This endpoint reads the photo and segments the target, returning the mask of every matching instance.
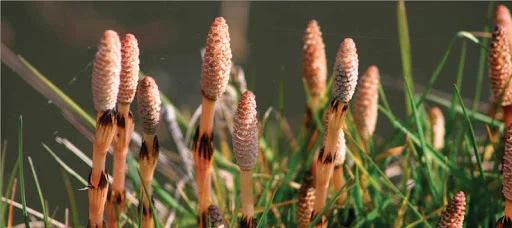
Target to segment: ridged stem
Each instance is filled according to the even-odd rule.
[[[504,217],[507,218],[512,219],[512,201],[508,199],[506,199],[505,202]]]
[[[335,167],[334,168],[333,175],[333,179],[334,191],[337,192],[344,186],[346,182],[343,172],[343,167],[341,166],[337,166]],[[337,200],[337,204],[340,205],[342,205],[345,201],[347,198],[347,192],[343,192],[339,197]]]
[[[150,202],[151,198],[148,198],[148,194],[152,198],[152,184],[154,173],[156,166],[158,158],[159,151],[158,140],[156,135],[150,134],[144,134],[143,137],[144,141],[140,152],[139,159],[141,180],[145,183],[140,185],[140,193],[143,197],[143,203],[141,204],[144,208],[143,209],[142,228],[150,228],[154,227],[154,224],[150,206]]]
[[[240,177],[241,191],[240,195],[241,199],[241,205],[242,217],[253,218],[254,216],[253,190],[252,175],[252,170],[240,170]]]
[[[329,109],[330,116],[325,118],[329,118],[328,131],[324,145],[319,154],[316,166],[316,177],[315,181],[316,187],[316,192],[315,205],[312,219],[314,219],[326,205],[327,194],[328,190],[329,182],[333,174],[335,156],[340,132],[341,131],[348,108],[348,104],[344,102],[336,100],[333,100]],[[327,220],[322,217],[322,220],[315,225],[315,227],[327,227]]]
[[[96,124],[96,135],[93,144],[93,162],[91,172],[89,179],[88,197],[89,199],[89,225],[92,227],[103,227],[104,225],[103,219],[104,207],[108,192],[108,176],[105,169],[106,154],[113,140],[115,134],[117,121],[114,113],[111,109],[98,113]]]
[[[194,139],[193,147],[194,161],[196,172],[196,181],[198,188],[198,198],[199,212],[198,227],[206,227],[206,219],[208,216],[208,208],[211,203],[211,174],[213,170],[212,164],[213,150],[213,125],[214,117],[215,101],[208,98],[203,95],[202,100],[202,110],[199,128]]]
[[[113,141],[113,147],[114,151],[113,155],[114,159],[113,166],[113,181],[111,191],[108,196],[107,213],[107,226],[113,228],[117,227],[117,219],[124,210],[125,202],[125,176],[127,168],[126,165],[126,159],[130,141],[134,128],[134,121],[133,116],[130,111],[130,104],[118,103],[117,133]],[[116,211],[115,206],[117,206],[117,214]]]

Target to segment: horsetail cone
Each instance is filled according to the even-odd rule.
[[[311,96],[314,97],[321,95],[324,90],[326,86],[327,68],[327,64],[325,51],[325,47],[320,29],[316,20],[311,20],[308,24],[305,31],[303,51],[303,77],[305,80],[309,91]]]
[[[223,215],[222,211],[215,205],[210,205],[208,208],[208,212],[209,218],[210,228],[224,228],[225,226]]]
[[[119,103],[125,104],[129,104],[133,101],[137,87],[139,76],[139,63],[140,65],[138,42],[134,35],[128,33],[124,38],[122,42],[122,47],[121,52],[122,56],[121,61],[121,69],[120,78],[119,93],[117,98]]]
[[[315,194],[315,188],[313,184],[313,177],[312,173],[308,171],[305,174],[302,181],[302,184],[299,190],[298,202],[297,203],[296,211],[298,227],[305,228],[309,226],[310,222],[310,218],[314,208]]]
[[[488,60],[490,81],[490,86],[493,92],[493,100],[497,102],[502,101],[500,106],[507,106],[512,105],[512,83],[509,83],[509,78],[512,73],[511,58],[510,50],[508,44],[507,36],[506,32],[504,28],[500,26],[496,26],[494,31],[492,34],[492,39],[490,44]],[[502,94],[503,96],[502,100],[501,98]]]
[[[98,46],[98,50],[95,57],[92,76],[92,90],[95,109],[99,112],[101,112],[114,109],[117,99],[120,81],[121,61],[121,45],[119,37],[116,31],[106,30],[103,35]]]
[[[440,108],[436,106],[432,107],[429,111],[429,117],[432,127],[432,144],[434,149],[439,150],[443,148],[444,147],[445,127],[445,120],[442,112]]]
[[[505,145],[503,157],[503,190],[502,190],[504,195],[506,199],[512,201],[512,126],[509,126],[505,137]]]
[[[464,192],[460,191],[455,195],[443,213],[440,221],[438,225],[439,228],[462,228],[466,209],[466,198]]]
[[[334,160],[334,164],[335,166],[339,166],[343,165],[345,161],[346,151],[346,141],[344,131],[342,130],[339,135],[339,139],[336,146],[336,153],[337,153]]]
[[[497,25],[501,26],[506,30],[509,47],[512,51],[512,18],[509,10],[506,6],[502,5],[498,5],[496,8],[494,16],[494,24]]]
[[[376,126],[378,114],[378,91],[380,79],[379,71],[377,67],[372,65],[370,66],[362,77],[360,85],[358,87],[358,92],[355,99],[355,103],[354,107],[353,112],[354,121],[358,130],[359,134],[365,143],[368,139],[368,137],[373,135]]]
[[[160,117],[161,103],[159,91],[158,87],[156,83],[153,78],[149,76],[145,76],[138,84],[137,99],[139,115],[141,119],[144,134],[151,135],[156,134],[160,121]]]
[[[201,71],[201,91],[204,96],[211,100],[217,100],[225,90],[228,82],[231,69],[232,61],[231,63],[232,55],[230,45],[229,29],[224,18],[218,16],[211,25],[207,38],[205,50],[203,57],[203,63]]]
[[[233,144],[233,148],[237,163],[241,170],[251,170],[256,164],[258,153],[258,125],[255,96],[251,91],[245,91],[240,100],[237,110],[234,122],[232,142]]]
[[[333,72],[335,77],[333,87],[333,94],[334,98],[340,101],[347,103],[351,100],[355,90],[357,84],[358,76],[358,69],[359,63],[357,51],[356,46],[354,42],[351,38],[346,38],[340,45],[337,55]]]

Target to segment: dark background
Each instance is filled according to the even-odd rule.
[[[161,90],[185,113],[193,112],[200,103],[199,83],[201,62],[200,54],[210,23],[219,15],[225,16],[230,26],[234,60],[244,67],[249,87],[257,96],[258,110],[262,112],[272,105],[277,106],[279,86],[282,81],[284,88],[284,115],[288,117],[294,129],[298,129],[304,112],[305,95],[301,79],[302,47],[303,31],[309,19],[317,19],[323,32],[330,72],[339,43],[346,37],[352,37],[356,42],[360,60],[360,75],[371,64],[377,65],[381,72],[381,79],[385,85],[399,85],[402,71],[397,31],[396,2],[390,2],[217,2],[1,2],[1,39],[10,49],[24,57],[89,113],[94,113],[91,91],[91,66],[96,50],[96,45],[104,30],[115,29],[121,36],[131,32],[138,38],[141,51],[141,70],[155,78]],[[85,178],[90,168],[54,140],[56,136],[67,138],[83,151],[90,155],[91,143],[66,121],[57,107],[37,92],[6,66],[1,64],[1,138],[8,140],[8,146],[5,179],[9,175],[17,155],[17,121],[19,114],[24,116],[24,154],[33,158],[45,198],[49,203],[51,212],[57,210],[56,219],[63,221],[65,208],[69,206],[59,166],[40,144],[46,143],[68,164]],[[488,2],[406,2],[411,43],[414,81],[420,85],[425,85],[439,62],[451,39],[459,30],[483,31]],[[476,81],[479,47],[469,43],[462,94],[466,98],[472,98]],[[460,46],[458,41],[434,89],[451,93],[457,68]],[[40,206],[28,163],[24,164],[28,206],[40,211]],[[403,117],[404,104],[403,91],[393,86],[385,86],[393,111]],[[84,224],[87,216],[87,192],[75,191]],[[381,114],[377,133],[389,134],[391,127]],[[488,82],[485,77],[481,101],[487,101]],[[21,223],[20,210],[15,210],[16,221]],[[74,189],[83,187],[71,177]],[[20,201],[18,188],[16,201]],[[511,3],[505,3],[510,9]]]

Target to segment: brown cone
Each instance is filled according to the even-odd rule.
[[[109,110],[114,108],[116,104],[120,81],[121,61],[121,46],[118,34],[114,31],[108,30],[104,32],[104,33],[98,46],[98,50],[95,57],[92,76],[92,90],[95,109],[99,112]]]
[[[504,28],[500,26],[496,26],[494,31],[492,34],[492,39],[490,44],[488,60],[490,81],[490,86],[493,92],[493,98],[495,102],[499,102],[503,95],[501,106],[508,106],[512,104],[512,83],[509,83],[509,79],[512,72],[510,50],[508,45],[507,34]]]
[[[233,144],[233,148],[237,163],[241,170],[251,170],[255,166],[258,155],[258,125],[255,96],[251,91],[245,91],[242,96],[239,103],[234,122],[232,142]]]
[[[230,43],[229,29],[224,18],[218,16],[212,24],[208,33],[202,67],[201,74],[201,89],[204,96],[211,100],[217,100],[225,90],[228,82],[232,64],[231,60],[232,56],[231,52]]]
[[[462,228],[466,209],[466,200],[464,192],[460,191],[453,198],[450,202],[448,206],[442,214],[442,217],[438,225],[439,228]]]
[[[442,112],[440,108],[436,106],[432,107],[429,111],[429,116],[432,127],[432,144],[433,148],[437,150],[441,150],[444,146],[445,128],[445,120]]]
[[[359,64],[357,51],[356,46],[354,42],[351,38],[346,38],[340,45],[337,55],[334,68],[334,75],[335,77],[333,85],[333,94],[334,98],[340,101],[347,103],[351,100],[355,90],[357,84],[358,76],[358,68]]]
[[[378,91],[380,78],[379,71],[377,67],[372,65],[367,70],[363,76],[360,84],[358,87],[358,93],[355,100],[355,104],[353,108],[353,115],[356,126],[357,129],[361,138],[365,143],[371,135],[372,137],[375,130],[378,114]]]
[[[305,31],[303,51],[303,77],[305,80],[311,96],[314,97],[321,95],[324,90],[326,86],[327,68],[327,64],[325,51],[325,47],[320,29],[316,20],[311,20],[308,24]]]
[[[512,20],[510,12],[508,8],[504,5],[498,5],[496,8],[494,16],[494,24],[502,27],[506,30],[508,39],[509,49],[512,50]]]
[[[160,118],[161,102],[158,87],[156,83],[153,78],[149,76],[145,76],[138,84],[137,100],[138,104],[139,117],[141,120],[144,133],[148,135],[152,135],[156,133],[158,127],[160,122]]]
[[[127,34],[124,38],[122,42],[122,63],[121,61],[122,68],[120,76],[119,94],[117,98],[119,103],[130,104],[133,100],[137,89],[137,85],[139,77],[139,51],[137,39],[131,34]]]
[[[305,228],[309,226],[310,222],[310,218],[314,208],[315,194],[315,189],[313,185],[313,176],[310,172],[306,172],[303,178],[301,188],[300,186],[298,200],[296,211],[298,227]]]

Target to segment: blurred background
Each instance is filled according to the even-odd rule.
[[[1,2],[1,40],[9,49],[25,58],[90,114],[94,113],[91,90],[91,71],[97,43],[105,29],[114,29],[121,35],[132,33],[139,39],[141,70],[155,78],[160,88],[187,117],[201,102],[199,85],[201,61],[200,52],[211,22],[218,16],[225,16],[230,27],[233,60],[244,68],[249,88],[256,94],[260,116],[270,106],[278,107],[280,88],[284,90],[283,114],[288,118],[294,130],[298,130],[305,111],[305,94],[302,83],[302,44],[304,28],[310,19],[316,19],[321,27],[326,48],[328,68],[330,72],[340,42],[347,37],[353,38],[357,45],[360,61],[360,75],[371,64],[377,65],[381,72],[381,79],[393,109],[400,116],[404,109],[401,60],[397,32],[396,2],[45,2]],[[23,114],[24,126],[24,154],[33,158],[51,214],[55,212],[55,218],[62,221],[68,202],[60,167],[40,144],[45,143],[82,176],[86,177],[90,170],[85,164],[55,141],[55,137],[65,137],[90,156],[92,149],[91,143],[63,117],[60,110],[36,91],[8,67],[1,64],[1,139],[8,142],[5,178],[9,176],[17,155],[17,118]],[[425,85],[441,59],[452,37],[460,30],[481,31],[486,23],[488,2],[406,2],[412,53],[413,76],[418,88]],[[468,48],[462,94],[466,98],[472,98],[475,86],[480,48],[471,43]],[[439,92],[452,93],[461,44],[457,42],[434,88]],[[28,164],[25,168],[28,206],[41,211]],[[82,187],[79,182],[72,179],[83,223],[87,216],[87,192],[77,190]],[[377,133],[391,133],[391,127],[385,117],[380,116]],[[21,210],[15,210],[16,221],[21,221]],[[484,78],[483,91],[488,91],[488,80]],[[486,103],[488,94],[483,92],[481,100]],[[16,201],[20,200],[18,191]],[[510,9],[511,3],[505,3]]]

